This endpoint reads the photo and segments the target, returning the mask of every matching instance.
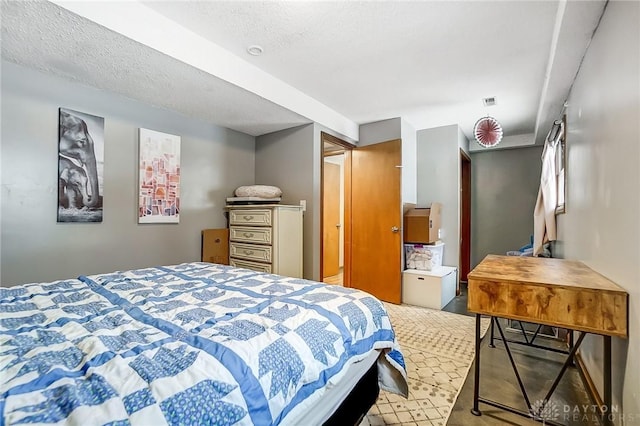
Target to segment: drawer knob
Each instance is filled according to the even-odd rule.
[[[245,238],[251,238],[255,235],[252,233],[246,233],[246,232],[243,234]]]
[[[252,216],[244,215],[243,218],[247,221],[253,220],[254,216],[250,215]]]
[[[254,251],[252,250],[244,250],[244,254],[247,255],[253,255],[254,253]]]

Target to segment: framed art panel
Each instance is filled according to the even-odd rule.
[[[103,187],[104,149],[104,118],[64,108],[59,108],[58,168],[59,185],[58,190],[58,207],[57,222],[103,222]]]
[[[139,196],[138,223],[179,223],[180,201],[180,149],[181,137],[152,130],[139,128]]]

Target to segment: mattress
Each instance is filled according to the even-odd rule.
[[[25,285],[0,290],[0,375],[0,406],[5,424],[53,423],[62,424],[84,423],[88,415],[104,424],[214,424],[245,425],[298,424],[302,421],[316,422],[328,416],[374,359],[378,366],[380,387],[407,396],[405,363],[383,303],[361,291],[221,265],[198,262],[80,277],[76,279]]]
[[[287,417],[287,423],[293,425],[320,425],[328,420],[354,388],[359,380],[378,360],[380,353],[379,351],[372,351],[365,357],[351,365],[345,372],[343,376],[332,381],[330,385],[326,387],[324,392],[316,403],[312,406],[307,403],[301,403],[294,408]]]

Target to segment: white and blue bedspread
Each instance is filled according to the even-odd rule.
[[[311,409],[327,387],[336,386],[351,364],[362,359],[380,349],[381,387],[407,395],[405,364],[385,309],[381,302],[365,292],[208,263],[190,263],[173,266],[152,268],[0,289],[0,405],[3,425],[17,424],[190,425],[266,425],[291,423],[291,410]]]

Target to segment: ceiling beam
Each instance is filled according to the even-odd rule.
[[[278,79],[239,57],[232,54],[218,45],[167,18],[137,1],[121,2],[85,2],[58,0],[49,0],[53,3],[75,14],[85,18],[135,41],[174,58],[232,84],[244,89],[354,140],[358,140],[358,125],[349,119],[292,86]]]
[[[534,134],[535,144],[542,144],[554,121],[561,118],[570,89],[577,74],[581,61],[585,54],[606,5],[606,0],[582,2],[559,0],[547,66],[541,92],[536,119]]]

